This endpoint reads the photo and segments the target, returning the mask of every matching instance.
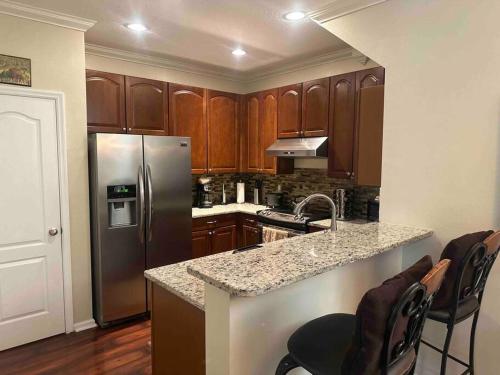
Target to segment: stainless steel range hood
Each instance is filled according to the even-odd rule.
[[[311,138],[299,138],[279,139],[265,150],[267,154],[273,156],[296,158],[305,157],[327,157],[327,143],[328,137],[313,137]]]

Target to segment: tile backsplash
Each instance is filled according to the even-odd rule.
[[[328,177],[326,169],[322,169],[296,168],[293,174],[281,175],[276,176],[244,173],[238,174],[227,174],[203,175],[207,177],[211,177],[212,197],[214,204],[220,204],[222,201],[222,184],[225,187],[227,203],[232,203],[236,201],[236,182],[240,181],[245,182],[245,197],[247,202],[253,203],[253,191],[256,179],[262,180],[264,197],[267,192],[271,192],[278,191],[278,186],[281,185],[281,191],[286,193],[285,198],[285,203],[291,202],[314,193],[323,193],[333,198],[333,191],[338,188],[354,189],[353,210],[355,218],[366,218],[367,206],[368,200],[373,198],[379,194],[380,188],[355,186],[348,181]],[[192,175],[193,191],[193,205],[195,204],[196,192],[196,182],[199,176]],[[316,205],[318,209],[325,209],[329,207],[319,200]]]

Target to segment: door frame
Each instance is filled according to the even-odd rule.
[[[65,330],[68,334],[74,331],[73,309],[72,286],[71,248],[70,237],[69,193],[68,188],[67,150],[66,141],[65,100],[64,92],[58,92],[28,88],[11,87],[6,85],[0,84],[0,94],[5,95],[53,100],[56,117],[57,141],[58,148],[57,152],[58,156],[59,189],[60,205],[61,232],[63,284]]]

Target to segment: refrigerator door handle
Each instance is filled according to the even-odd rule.
[[[144,242],[144,231],[145,209],[145,200],[144,181],[144,177],[143,170],[142,166],[139,166],[138,173],[139,200],[139,205],[138,209],[139,215],[139,220],[138,233],[141,245]]]
[[[147,227],[147,235],[148,241],[149,243],[152,239],[152,227],[153,205],[153,190],[150,165],[148,164],[146,168],[146,181],[148,192],[148,211],[147,216],[148,214]]]

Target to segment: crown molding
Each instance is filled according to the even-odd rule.
[[[272,77],[276,76],[289,74],[294,72],[327,64],[334,62],[351,59],[364,59],[364,56],[358,51],[350,47],[339,50],[312,57],[307,59],[302,59],[298,61],[282,64],[278,67],[274,68],[263,68],[253,72],[250,72],[243,76],[243,83],[250,83]]]
[[[309,18],[320,24],[325,23],[340,17],[353,13],[384,2],[388,0],[336,0],[336,1],[308,14]]]
[[[198,64],[180,59],[151,56],[135,52],[118,49],[87,43],[84,48],[86,54],[134,63],[175,70],[181,72],[230,81],[243,84],[248,84],[265,79],[323,65],[342,60],[355,59],[360,62],[365,61],[366,57],[358,51],[352,48],[346,48],[305,59],[298,60],[288,63],[282,63],[279,67],[261,68],[250,72],[236,71],[228,69]]]
[[[36,7],[30,5],[22,4],[8,0],[0,0],[0,13],[32,20],[53,25],[85,32],[90,28],[96,24],[96,21],[66,14]]]
[[[162,57],[152,56],[140,53],[86,43],[85,46],[85,54],[114,59],[124,61],[174,70],[190,74],[194,74],[232,81],[241,82],[241,73],[240,72],[214,66],[210,66],[200,63],[196,63],[173,57]]]

